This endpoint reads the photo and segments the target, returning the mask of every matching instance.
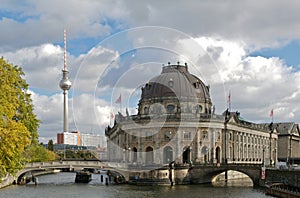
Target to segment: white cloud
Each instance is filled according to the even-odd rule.
[[[22,20],[17,20],[12,17],[3,17],[0,21],[1,30],[0,35],[0,53],[13,64],[21,65],[26,75],[26,79],[32,90],[35,111],[43,122],[39,131],[41,137],[54,137],[62,128],[62,95],[58,83],[61,78],[61,70],[63,66],[63,49],[59,46],[50,43],[62,42],[62,30],[65,26],[68,30],[68,39],[97,38],[108,35],[115,31],[127,27],[133,27],[147,25],[165,26],[177,29],[182,32],[161,32],[159,27],[138,35],[133,31],[114,43],[119,49],[111,48],[108,41],[105,46],[97,46],[91,50],[89,54],[83,54],[76,56],[68,54],[68,65],[71,80],[75,89],[72,100],[78,109],[74,109],[76,125],[70,117],[70,130],[77,129],[87,132],[94,130],[101,131],[108,122],[109,112],[119,110],[113,103],[121,92],[124,102],[128,104],[130,112],[136,112],[131,96],[138,97],[138,87],[153,76],[160,73],[160,68],[151,66],[169,62],[185,61],[182,55],[191,62],[189,70],[211,85],[211,95],[219,113],[226,109],[227,92],[231,89],[232,109],[241,111],[242,116],[254,121],[268,121],[270,108],[274,108],[275,121],[293,121],[300,122],[300,73],[287,66],[282,60],[276,57],[267,58],[248,56],[251,51],[267,46],[280,46],[293,39],[299,40],[300,30],[299,24],[300,14],[298,10],[300,2],[296,0],[292,0],[287,3],[279,0],[254,2],[249,0],[240,2],[231,0],[227,1],[205,1],[175,2],[168,0],[162,2],[150,1],[139,2],[130,0],[124,1],[111,0],[93,1],[88,2],[76,0],[56,1],[10,1],[4,0],[1,4],[2,8],[19,16]],[[136,52],[128,62],[130,66],[123,71],[120,63],[126,50],[146,46],[157,46],[156,50],[141,50]],[[107,74],[110,78],[104,86],[96,88],[100,75]],[[114,65],[110,65],[110,60],[115,60]],[[73,110],[70,104],[70,116]],[[183,33],[191,34],[191,38]]]
[[[57,0],[51,1],[33,1],[29,0],[21,2],[7,1],[3,1],[2,8],[9,12],[15,13],[22,20],[17,20],[12,17],[3,17],[0,21],[1,28],[0,37],[1,49],[11,50],[18,47],[37,45],[47,42],[54,42],[61,41],[61,32],[65,26],[69,31],[69,38],[97,38],[100,36],[108,36],[116,30],[132,27],[148,25],[162,26],[174,28],[187,33],[194,37],[203,36],[213,36],[217,35],[232,40],[242,40],[254,48],[259,48],[269,46],[279,46],[290,40],[299,40],[300,30],[299,20],[300,16],[298,9],[300,5],[300,2],[296,0],[290,0],[288,3],[283,1],[277,0],[270,1],[264,0],[258,3],[248,0],[238,2],[233,0],[225,1],[204,1],[174,2],[170,0],[166,0],[163,2],[145,0],[147,1],[138,2],[130,0],[124,1],[110,0],[92,1],[66,0],[62,2]]]
[[[211,90],[213,98],[213,102],[217,103],[217,110],[222,111],[226,108],[226,96],[231,90],[231,99],[233,110],[239,110],[245,116],[251,120],[256,121],[269,121],[269,112],[273,107],[276,121],[294,121],[299,122],[300,109],[298,108],[300,104],[299,95],[300,91],[299,84],[299,78],[300,72],[293,70],[293,68],[286,65],[283,61],[276,57],[267,58],[261,57],[253,57],[249,56],[247,47],[242,43],[231,41],[224,39],[219,39],[203,37],[196,39],[199,43],[203,47],[213,60],[218,69],[218,74],[206,72],[206,76],[211,86]],[[219,93],[222,89],[220,83],[224,83],[225,93]],[[209,65],[204,65],[204,69]],[[222,78],[216,78],[217,75]]]

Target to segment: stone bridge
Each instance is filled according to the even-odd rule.
[[[118,163],[94,161],[87,161],[83,160],[81,161],[60,161],[44,162],[28,163],[24,169],[18,172],[16,176],[18,179],[24,176],[26,173],[59,169],[80,170],[85,168],[98,169],[102,169],[114,171],[124,176],[125,180],[129,181],[131,177],[139,173],[143,172],[147,172],[154,175],[153,177],[157,177],[157,173],[159,172],[167,178],[169,178],[169,166],[159,167],[147,167],[146,170],[144,166],[140,169],[131,167],[129,172],[129,166],[125,163]],[[178,166],[173,167],[174,172],[172,176],[176,184],[192,184],[211,183],[214,177],[226,171],[232,170],[240,172],[245,174],[250,177],[254,185],[256,186],[260,185],[261,171],[261,165],[249,164],[230,164],[226,165],[222,164],[218,166],[216,165],[208,164],[206,165]],[[148,177],[152,177],[150,174]]]
[[[251,178],[252,181],[254,186],[258,186],[260,185],[261,177],[261,165],[249,164],[232,164],[224,165],[224,164],[219,166],[215,165],[195,165],[191,167],[190,167],[185,179],[189,180],[190,183],[211,183],[214,177],[222,173],[230,170],[237,171],[243,173]]]
[[[19,182],[19,178],[23,177],[26,173],[33,172],[44,171],[60,169],[60,170],[64,169],[65,170],[67,169],[71,171],[76,170],[81,170],[85,168],[89,169],[102,169],[114,171],[124,176],[127,182],[129,178],[129,175],[127,171],[126,173],[126,168],[125,164],[119,163],[105,163],[98,161],[89,161],[83,160],[81,161],[58,161],[44,162],[40,162],[28,163],[25,167],[25,168],[21,170],[16,174],[16,179],[17,177]]]

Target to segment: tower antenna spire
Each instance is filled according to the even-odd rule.
[[[66,47],[67,49],[66,42],[66,29],[64,29],[64,68],[63,68],[66,72],[67,70],[66,55]]]

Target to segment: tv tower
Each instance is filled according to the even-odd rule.
[[[66,60],[66,31],[64,28],[64,66],[62,72],[63,76],[62,79],[59,84],[60,87],[63,91],[64,102],[63,107],[64,119],[63,128],[63,132],[68,132],[68,91],[70,88],[72,84],[70,80],[68,78],[68,73],[69,73],[67,69]]]

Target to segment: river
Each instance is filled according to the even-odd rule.
[[[263,189],[250,187],[247,182],[237,181],[224,185],[221,183],[216,186],[206,185],[177,185],[172,187],[170,186],[146,186],[122,185],[113,185],[107,186],[100,184],[100,180],[99,175],[93,174],[93,180],[88,184],[74,184],[75,177],[75,173],[60,173],[56,174],[40,176],[38,178],[39,183],[36,187],[34,184],[28,184],[23,186],[13,185],[0,190],[0,198],[36,198],[69,198],[78,197],[91,198],[95,197],[100,198],[133,198],[137,197],[148,198],[153,197],[157,198],[162,197],[172,197],[177,198],[187,197],[192,198],[196,197],[203,198],[216,198],[220,197],[237,198],[258,198],[271,197],[264,194]]]

